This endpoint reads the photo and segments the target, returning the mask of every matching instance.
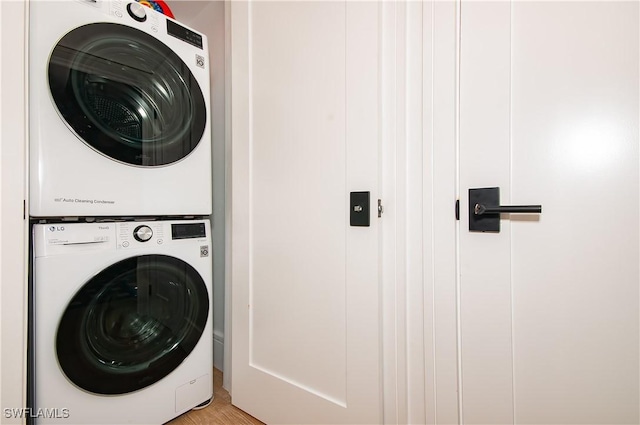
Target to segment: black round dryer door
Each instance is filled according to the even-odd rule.
[[[77,28],[65,35],[53,49],[48,66],[48,79],[53,100],[60,114],[81,140],[97,151],[117,161],[138,166],[162,166],[178,161],[190,154],[200,142],[206,125],[207,113],[202,90],[188,67],[175,52],[155,38],[144,32],[124,25],[109,23],[94,23]]]
[[[124,394],[144,388],[160,380],[178,367],[196,346],[205,328],[209,311],[209,299],[207,289],[201,275],[191,266],[178,258],[162,255],[145,255],[125,259],[106,268],[85,284],[74,296],[63,313],[56,336],[56,352],[60,366],[69,380],[82,389],[97,394]]]

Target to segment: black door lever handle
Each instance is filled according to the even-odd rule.
[[[500,206],[500,192],[498,187],[492,188],[479,188],[469,189],[469,230],[483,232],[500,232],[500,213],[513,213],[540,214],[542,211],[542,205]]]
[[[542,206],[540,205],[507,206],[487,206],[483,204],[476,203],[474,207],[474,214],[477,215],[489,214],[512,213],[542,213]]]

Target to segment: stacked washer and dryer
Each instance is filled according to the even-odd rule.
[[[35,424],[161,424],[213,398],[212,273],[210,215],[212,211],[209,76],[207,40],[203,35],[139,3],[123,0],[31,0],[30,5],[29,75],[30,141],[29,213],[32,221],[30,300],[29,392],[31,419]]]

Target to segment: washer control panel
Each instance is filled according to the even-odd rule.
[[[143,248],[147,249],[153,246],[160,246],[173,243],[185,243],[191,240],[205,240],[208,236],[207,226],[204,221],[175,221],[171,222],[165,221],[142,221],[140,222],[125,222],[115,223],[116,227],[116,245],[117,249],[125,249],[129,250],[139,248]]]
[[[165,222],[146,222],[142,223],[136,222],[125,222],[117,224],[117,249],[124,249],[146,246],[154,243],[161,246],[164,243],[165,231],[164,232]]]
[[[140,225],[134,229],[133,236],[137,241],[142,242],[146,242],[150,240],[152,238],[153,234],[153,230],[149,226],[145,225]]]
[[[109,8],[108,13],[113,16],[126,22],[131,20],[135,21],[134,25],[140,28],[146,28],[150,29],[152,33],[158,33],[162,27],[160,21],[164,15],[135,1],[125,0],[111,0],[107,2]]]
[[[204,222],[189,222],[187,223],[183,222],[181,223],[175,223],[171,224],[171,233],[172,239],[197,239],[206,237],[206,230]]]
[[[35,257],[42,257],[56,255],[77,255],[81,252],[117,250],[129,251],[138,250],[153,252],[159,252],[180,247],[190,246],[194,249],[199,250],[200,257],[209,257],[211,244],[210,235],[210,222],[205,219],[199,220],[105,222],[79,223],[71,223],[67,222],[34,224],[33,228],[34,248]]]
[[[147,15],[144,6],[136,2],[132,2],[127,5],[126,9],[130,16],[135,20],[139,22],[143,22],[147,19]]]

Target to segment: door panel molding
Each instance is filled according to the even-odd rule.
[[[462,1],[461,8],[460,130],[460,252],[503,252],[510,247],[510,222],[505,220],[500,235],[479,233],[468,235],[468,188],[501,186],[502,204],[510,204],[509,154],[510,134],[511,28],[510,24],[511,6],[509,2],[482,2]],[[466,255],[460,258],[460,316],[462,385],[460,390],[463,399],[462,412],[465,423],[491,423],[500,424],[513,423],[513,396],[511,306],[511,286],[508,255],[491,257]],[[476,277],[482,273],[482,281]],[[494,164],[487,168],[483,164]]]
[[[456,176],[456,33],[457,5],[453,2],[397,3],[388,4],[389,32],[383,42],[387,50],[387,67],[383,73],[385,92],[383,107],[383,197],[385,201],[383,259],[384,289],[385,389],[394,384],[396,389],[385,394],[385,424],[406,423],[458,423],[458,412],[456,250],[455,242],[457,225],[454,212],[456,189],[454,183]]]

